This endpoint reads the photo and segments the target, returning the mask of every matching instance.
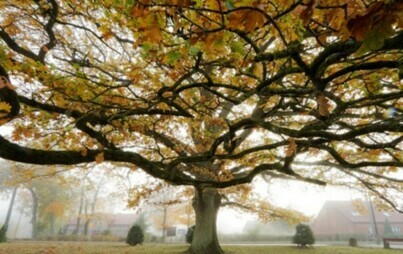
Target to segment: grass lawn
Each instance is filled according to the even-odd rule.
[[[88,243],[44,242],[13,242],[0,244],[0,254],[88,254],[154,254],[167,253],[178,254],[183,252],[188,247],[185,245],[145,245],[132,247],[117,243]],[[301,249],[296,247],[262,246],[224,246],[224,250],[229,254],[263,254],[267,253],[280,254],[363,254],[395,254],[402,253],[402,250],[390,250],[366,248],[341,247],[337,246],[327,247],[313,247]]]

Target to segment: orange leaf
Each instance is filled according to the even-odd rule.
[[[0,77],[0,89],[6,87],[9,89],[14,90],[15,90],[15,87],[3,77]]]
[[[297,145],[296,144],[294,139],[293,138],[289,138],[289,144],[286,150],[286,157],[288,157],[293,156],[296,152]]]
[[[310,0],[302,11],[301,10],[300,17],[303,22],[304,27],[305,26],[309,24],[309,23],[312,18],[314,12],[314,8],[316,3],[315,2],[317,1],[313,0]]]
[[[104,153],[103,152],[99,153],[97,156],[96,154],[95,161],[98,163],[102,163],[104,160]]]
[[[85,147],[80,151],[82,152],[80,152],[83,157],[86,156],[87,156],[88,152],[88,151]]]
[[[322,116],[326,116],[330,114],[329,110],[330,106],[330,105],[327,98],[322,94],[320,94],[317,98],[318,110],[320,115]]]
[[[369,30],[374,29],[387,17],[386,13],[384,9],[384,2],[376,2],[369,7],[364,13],[363,15],[358,15],[348,21],[347,26],[351,33],[351,36],[357,40],[362,41]]]
[[[147,41],[151,43],[157,43],[161,42],[162,38],[162,32],[160,27],[159,26],[157,18],[155,17],[150,25],[143,28],[143,38]]]
[[[255,11],[249,11],[246,16],[245,19],[245,31],[247,32],[251,32],[258,28],[262,27],[264,25],[265,21],[265,17],[262,13]]]
[[[251,32],[258,28],[262,27],[266,21],[266,17],[261,13],[257,11],[253,10],[239,10],[237,11],[231,12],[227,18],[228,22],[227,25],[228,28],[245,30],[243,31],[247,32]]]

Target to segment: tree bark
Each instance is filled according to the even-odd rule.
[[[208,187],[206,188],[196,188],[195,195],[193,202],[193,207],[195,211],[196,217],[196,225],[191,245],[188,251],[193,254],[220,254],[224,253],[219,244],[217,233],[216,225],[217,215],[220,205],[221,201],[221,197],[216,188]]]

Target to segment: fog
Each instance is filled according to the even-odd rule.
[[[326,200],[351,200],[360,197],[358,193],[354,193],[352,190],[330,187],[318,187],[303,183],[289,182],[281,181],[278,183],[273,183],[269,185],[262,181],[256,181],[255,186],[257,190],[263,197],[267,197],[272,203],[281,207],[293,209],[300,211],[314,219]],[[30,204],[24,204],[21,195],[17,195],[16,203],[13,209],[9,227],[8,238],[31,238],[32,228],[29,217],[32,209]],[[250,221],[257,221],[258,217],[253,214],[242,212],[228,208],[222,208],[218,215],[217,225],[219,234],[240,234],[244,233],[245,224]],[[113,197],[113,204],[106,204],[99,210],[94,212],[111,213],[139,213],[139,208],[127,208],[127,197],[122,195],[119,197]],[[9,204],[11,195],[11,191],[1,194],[0,205],[0,225],[4,222]],[[113,184],[103,186],[99,195],[105,198],[109,195],[114,188]],[[70,214],[65,216],[64,223],[73,218],[75,213],[70,211]],[[21,214],[22,208],[24,210]]]

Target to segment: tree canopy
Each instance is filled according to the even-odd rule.
[[[403,209],[395,204],[402,190],[402,179],[398,177],[402,170],[403,50],[403,2],[391,0],[296,0],[292,1],[218,0],[199,1],[157,0],[33,0],[5,0],[0,2],[0,118],[3,125],[14,127],[12,137],[0,136],[0,156],[6,159],[35,164],[73,164],[108,161],[132,164],[152,176],[179,185],[210,186],[216,188],[224,188],[250,182],[258,175],[285,177],[323,185],[329,182],[365,186],[396,209]]]

